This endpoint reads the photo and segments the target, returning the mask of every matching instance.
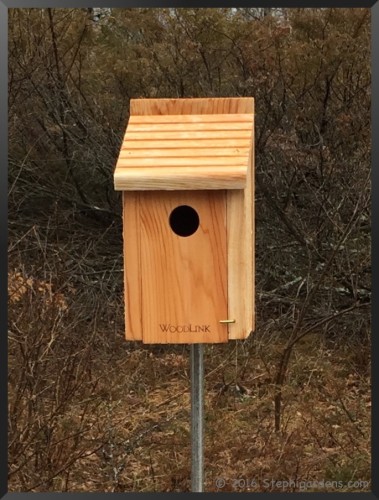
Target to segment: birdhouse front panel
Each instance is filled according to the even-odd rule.
[[[137,243],[139,256],[136,286],[130,286],[130,297],[138,288],[140,299],[140,329],[143,333],[143,341],[147,343],[159,343],[226,342],[228,338],[227,327],[219,321],[227,318],[227,266],[226,195],[225,191],[185,191],[172,192],[155,191],[140,193],[132,203],[137,205],[132,209],[137,211],[136,228],[129,230],[125,225],[125,241]],[[130,308],[130,327],[133,328],[133,317],[136,311]],[[128,211],[129,200],[126,196],[124,211]],[[136,232],[140,237],[136,242]]]
[[[246,338],[254,328],[254,208],[252,164],[253,166],[253,98],[229,99],[144,99],[131,101],[131,115],[115,171],[115,188],[123,191],[125,310],[126,336],[127,340],[141,340],[145,343],[183,343],[226,342],[230,339]]]

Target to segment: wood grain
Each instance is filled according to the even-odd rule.
[[[253,100],[249,98],[221,98],[219,99],[147,99],[131,100],[131,114],[115,170],[114,185],[116,190],[162,190],[241,189],[245,187],[253,127]]]
[[[217,158],[222,157],[226,158],[229,157],[238,159],[239,157],[248,158],[250,147],[239,148],[235,147],[227,148],[195,148],[187,149],[183,148],[179,149],[178,148],[154,149],[148,148],[126,149],[121,149],[120,152],[119,159],[132,158],[164,158],[168,157],[185,158],[191,157],[195,159],[202,157],[210,157]]]
[[[135,115],[131,112],[129,123],[133,125],[136,124],[187,124],[195,123],[197,124],[201,123],[205,124],[218,123],[228,124],[236,122],[241,123],[245,122],[250,124],[252,120],[252,116],[251,112],[252,108],[250,105],[244,107],[245,111],[241,110],[239,113],[209,114],[198,114],[191,112],[188,114],[176,115],[178,114],[158,115],[151,114],[145,115]]]
[[[126,146],[129,141],[142,141],[146,142],[155,141],[172,141],[189,140],[202,142],[216,139],[221,140],[225,140],[236,139],[241,140],[246,139],[250,139],[252,130],[234,130],[230,131],[226,130],[206,131],[173,131],[151,132],[147,132],[133,131],[128,129],[125,135]]]
[[[221,166],[173,167],[155,167],[145,168],[141,167],[133,168],[119,168],[114,175],[114,185],[117,190],[127,191],[166,190],[186,190],[190,189],[194,190],[215,189],[241,189],[245,187],[246,182],[247,166]]]
[[[158,132],[174,132],[178,131],[183,132],[195,132],[234,131],[241,131],[251,130],[252,118],[248,115],[237,115],[239,116],[248,117],[251,119],[245,120],[231,121],[230,118],[236,116],[236,115],[225,115],[230,117],[228,121],[220,121],[219,119],[216,121],[206,121],[202,118],[207,115],[196,115],[197,121],[194,120],[195,115],[191,116],[191,121],[186,120],[182,120],[188,116],[178,117],[177,122],[162,122],[160,117],[152,123],[135,123],[132,116],[129,121],[128,126],[128,131],[135,133]],[[210,115],[213,117],[217,117],[221,115]]]
[[[140,275],[141,271],[140,254],[141,256],[140,233],[140,223],[139,200],[140,194],[137,192],[123,193],[123,232],[124,254],[124,286],[125,308],[125,336],[127,340],[142,340],[142,318],[141,299],[142,293]]]
[[[247,258],[245,246],[246,230],[246,217],[244,211],[244,190],[232,190],[227,192],[227,243],[228,265],[228,318],[236,321],[228,325],[228,335],[229,339],[245,338],[247,330],[246,325],[246,304],[247,282],[246,275],[247,271],[246,266]]]
[[[253,99],[248,97],[244,98],[238,98],[218,98],[214,99],[210,98],[167,99],[131,99],[131,115],[170,115],[213,114],[228,114],[253,113]]]
[[[254,207],[255,203],[254,194],[254,158],[253,147],[251,150],[245,190],[227,191],[227,216],[228,238],[227,244],[228,260],[228,317],[236,320],[236,322],[228,325],[228,333],[229,339],[243,339],[248,337],[251,332],[255,330],[255,230]]]
[[[245,203],[244,208],[246,216],[246,242],[245,240],[247,258],[246,267],[247,286],[246,297],[247,304],[246,309],[246,325],[247,329],[245,338],[249,336],[250,333],[255,331],[255,177],[254,173],[255,169],[255,161],[254,148],[252,143],[249,164],[247,182],[245,190]]]
[[[119,158],[118,167],[122,169],[125,168],[151,167],[155,168],[172,166],[177,167],[190,167],[221,166],[242,166],[247,167],[248,163],[248,156],[232,157],[228,156],[224,157],[213,157],[212,155],[205,157],[155,157],[137,158],[133,157],[131,158]]]
[[[249,147],[250,139],[205,139],[201,140],[184,139],[180,140],[148,140],[144,142],[140,141],[132,140],[125,141],[122,147],[123,150],[134,149],[149,149],[153,148],[164,149],[166,148],[179,150],[183,148],[223,148],[228,147],[233,148],[240,147],[244,148]]]
[[[171,193],[155,192],[140,194],[141,231],[141,264],[143,343],[160,343],[227,342],[227,327],[218,322],[225,318],[227,313],[226,223],[226,191],[184,191]],[[176,236],[169,224],[169,216],[173,209],[181,205],[189,205],[197,211],[200,219],[200,226],[193,235],[186,237]],[[206,331],[196,331],[202,328]]]

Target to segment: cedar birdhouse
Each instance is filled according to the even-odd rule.
[[[114,175],[115,190],[123,191],[124,275],[126,340],[141,340],[145,343],[221,343],[229,340],[246,338],[254,328],[254,159],[253,142],[254,120],[254,98],[216,98],[212,99],[132,99],[130,116]]]

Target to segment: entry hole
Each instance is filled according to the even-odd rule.
[[[199,218],[198,214],[195,209],[187,205],[182,205],[175,208],[171,213],[169,219],[170,226],[174,233],[178,235],[183,237],[187,237],[195,233],[199,226]]]

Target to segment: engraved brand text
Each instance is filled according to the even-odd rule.
[[[210,325],[197,325],[191,324],[181,325],[163,324],[159,324],[160,328],[162,332],[179,333],[188,333],[209,332],[210,334]]]

